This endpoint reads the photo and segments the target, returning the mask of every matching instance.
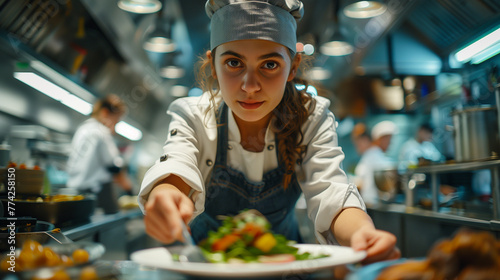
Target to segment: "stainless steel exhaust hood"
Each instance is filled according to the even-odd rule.
[[[8,64],[17,62],[28,63],[37,62],[56,73],[63,78],[55,80],[46,73],[42,75],[77,95],[81,95],[78,91],[90,92],[94,98],[88,96],[84,99],[89,102],[108,93],[114,93],[120,95],[130,107],[130,112],[127,118],[130,123],[153,135],[158,132],[158,139],[163,139],[163,134],[166,108],[173,98],[168,93],[169,85],[156,73],[151,62],[142,48],[134,47],[134,39],[139,45],[139,40],[135,38],[138,30],[131,18],[117,7],[113,9],[108,9],[109,15],[114,15],[113,20],[119,19],[121,28],[119,33],[107,29],[104,25],[96,23],[93,16],[86,7],[100,8],[99,3],[107,3],[109,8],[109,1],[42,1],[27,1],[5,0],[0,2],[0,48],[10,59],[2,62],[6,68]],[[71,134],[76,125],[64,126],[70,131],[60,131]],[[11,73],[1,79],[11,79]],[[122,40],[131,40],[126,45]],[[77,122],[81,117],[72,118]],[[59,83],[66,82],[65,86]]]

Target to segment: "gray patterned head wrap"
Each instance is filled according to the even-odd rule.
[[[205,6],[206,12],[211,20],[211,35],[210,46],[211,50],[221,44],[232,41],[248,39],[259,39],[271,41],[281,44],[296,52],[296,35],[297,23],[304,14],[302,1],[295,0],[208,0]]]

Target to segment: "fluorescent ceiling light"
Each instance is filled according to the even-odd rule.
[[[140,14],[145,14],[154,13],[160,10],[162,6],[161,2],[157,0],[120,0],[118,3],[118,7],[123,10],[129,12]]]
[[[89,103],[76,96],[72,94],[67,94],[61,101],[63,104],[71,108],[76,111],[77,111],[84,115],[89,115],[92,111],[93,106]]]
[[[475,56],[495,45],[500,45],[500,27],[494,31],[486,35],[481,38],[470,44],[466,47],[455,53],[455,57],[458,61],[462,62],[466,62],[470,60]]]
[[[473,57],[472,56],[471,63],[474,64],[478,64],[483,62],[496,55],[500,53],[500,43],[492,46],[479,53]]]
[[[360,1],[349,5],[344,8],[344,13],[347,17],[354,18],[369,18],[381,15],[387,10],[387,6],[383,3],[372,1]]]
[[[19,80],[35,89],[56,100],[61,101],[69,92],[36,74],[31,72],[15,72],[14,77]]]
[[[74,94],[88,102],[91,103],[95,102],[95,96],[90,92],[73,81],[53,69],[47,65],[37,60],[34,60],[29,63],[32,68],[37,71],[64,88],[68,89]]]
[[[116,124],[115,129],[116,133],[117,133],[130,140],[135,141],[142,139],[142,134],[141,130],[123,121],[120,121],[120,122]]]
[[[72,94],[66,90],[38,75],[34,73],[30,72],[15,72],[14,77],[20,81],[28,85],[46,95],[60,102],[78,112],[84,115],[89,115],[92,111],[92,105],[86,101]]]

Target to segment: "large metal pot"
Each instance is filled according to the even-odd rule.
[[[500,153],[500,144],[497,111],[496,107],[490,106],[477,106],[464,109],[452,111],[451,115],[453,119],[454,128],[455,160],[459,162],[481,160],[485,160],[497,158]]]

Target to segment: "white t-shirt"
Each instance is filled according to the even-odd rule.
[[[67,170],[69,177],[67,183],[67,187],[76,188],[80,190],[90,190],[96,193],[99,192],[103,183],[108,183],[112,181],[112,174],[107,169],[112,166],[121,166],[123,162],[119,155],[119,151],[112,137],[110,130],[105,126],[94,118],[90,118],[83,123],[77,130],[72,140],[70,155],[68,161]]]
[[[334,115],[328,109],[330,101],[322,97],[316,97],[316,108],[302,127],[304,134],[303,144],[307,144],[307,152],[304,157],[302,165],[296,167],[297,176],[307,204],[308,217],[315,223],[315,235],[319,242],[323,243],[334,242],[330,237],[330,226],[333,219],[343,208],[356,207],[364,210],[365,206],[355,186],[349,184],[345,173],[340,167],[344,154],[338,144]],[[205,195],[205,185],[208,181],[216,157],[217,141],[217,126],[213,110],[206,114],[206,110],[210,105],[207,93],[199,97],[180,98],[172,102],[167,113],[172,117],[162,159],[158,161],[146,172],[139,195],[139,203],[144,212],[144,204],[153,186],[160,180],[172,174],[179,176],[195,191],[192,197],[195,204],[195,212],[193,218],[204,211]],[[265,149],[261,152],[251,152],[244,150],[240,143],[240,134],[232,114],[229,109],[228,125],[228,143],[231,147],[228,151],[228,165],[235,169],[242,171],[249,180],[260,181],[264,173],[278,166],[274,135],[268,128],[265,138]],[[218,98],[216,107],[217,109],[222,99]]]

